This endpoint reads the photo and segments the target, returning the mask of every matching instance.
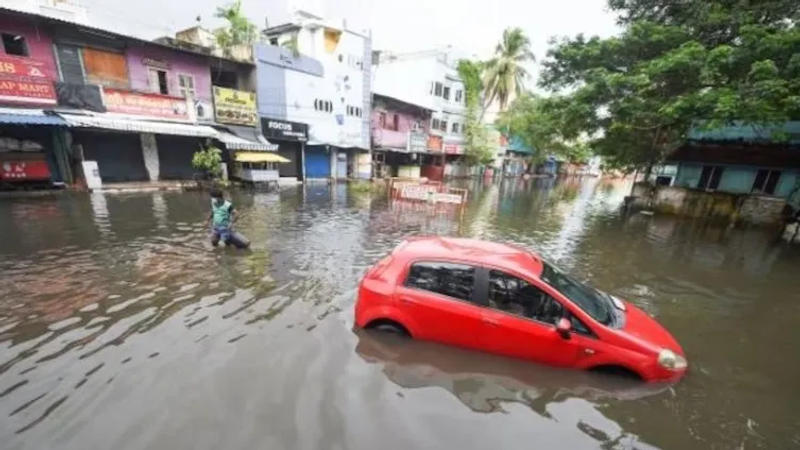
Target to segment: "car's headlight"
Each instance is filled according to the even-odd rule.
[[[658,357],[658,362],[660,366],[669,370],[681,370],[687,368],[687,362],[685,358],[679,355],[668,349],[664,349],[659,352]]]

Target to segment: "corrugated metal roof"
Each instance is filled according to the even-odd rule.
[[[778,142],[775,138],[776,134],[784,134],[788,139],[789,143],[796,144],[800,144],[800,121],[790,121],[780,124],[769,125],[749,124],[742,122],[735,122],[727,126],[713,129],[704,129],[700,126],[696,126],[691,129],[689,133],[688,139],[698,141],[730,141],[753,142]]]
[[[534,150],[523,141],[520,137],[516,135],[512,135],[509,141],[508,145],[507,150],[518,153],[533,154]]]
[[[67,123],[61,118],[55,115],[49,115],[40,109],[34,109],[0,108],[0,124],[38,125],[63,126],[67,126]]]
[[[201,125],[184,124],[167,122],[159,122],[144,120],[137,120],[120,118],[106,113],[98,113],[91,115],[81,115],[75,114],[59,113],[69,126],[75,127],[96,128],[141,133],[149,133],[171,135],[215,138],[220,135],[215,129],[209,126]]]
[[[260,142],[256,142],[246,139],[240,137],[226,131],[218,130],[219,136],[218,134],[217,139],[224,143],[228,149],[252,150],[257,151],[277,151],[279,145],[273,144],[264,144]]]

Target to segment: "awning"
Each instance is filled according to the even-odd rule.
[[[38,109],[6,108],[0,108],[0,124],[40,125],[63,126],[68,125],[63,119],[57,116],[45,114],[44,110]]]
[[[97,128],[139,133],[147,133],[171,135],[214,138],[218,136],[218,132],[210,126],[186,124],[166,122],[160,122],[145,120],[137,120],[119,117],[105,113],[85,114],[77,114],[59,113],[69,126],[73,127],[90,128]]]
[[[266,152],[236,152],[234,159],[238,162],[265,162],[282,163],[286,163],[290,162],[290,160],[281,156],[276,153]]]
[[[219,135],[216,138],[225,144],[228,149],[239,150],[270,151],[275,151],[278,149],[278,145],[269,143],[256,142],[251,140],[240,137],[222,130],[218,130]]]

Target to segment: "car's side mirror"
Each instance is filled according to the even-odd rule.
[[[556,326],[556,330],[563,339],[570,339],[571,337],[570,333],[572,328],[570,319],[563,317],[558,320]]]

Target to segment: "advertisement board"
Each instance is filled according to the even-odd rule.
[[[44,63],[28,58],[19,58],[0,54],[0,101],[11,103],[46,105],[56,105],[56,94],[52,80],[47,77],[43,70]]]
[[[106,88],[104,91],[103,97],[106,108],[110,112],[133,115],[138,115],[180,120],[189,120],[189,116],[186,99],[179,97],[174,97],[157,94],[149,94]]]
[[[258,116],[256,104],[256,94],[252,92],[241,91],[233,89],[214,86],[213,90],[214,106],[216,121],[220,123],[224,123],[251,126],[256,126],[258,122]]]
[[[429,135],[427,142],[427,147],[429,151],[434,152],[442,152],[443,146],[443,141],[441,136]]]

